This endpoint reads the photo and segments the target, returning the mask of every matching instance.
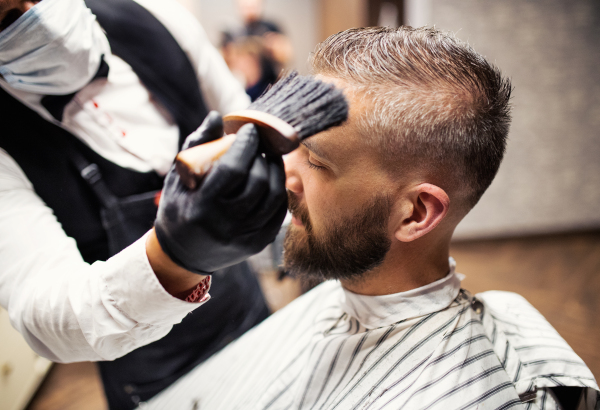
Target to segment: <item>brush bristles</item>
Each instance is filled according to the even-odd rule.
[[[277,82],[265,93],[250,105],[249,109],[265,112],[273,115],[293,126],[301,140],[339,124],[345,121],[348,116],[348,104],[342,92],[332,84],[326,83],[310,76],[300,76],[297,72],[293,72],[286,77]]]

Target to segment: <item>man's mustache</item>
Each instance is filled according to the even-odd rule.
[[[295,194],[294,194],[288,190],[287,192],[288,198],[288,209],[291,214],[295,217],[301,221],[307,231],[311,231],[311,226],[310,219],[308,214],[308,210],[302,205],[298,199]]]

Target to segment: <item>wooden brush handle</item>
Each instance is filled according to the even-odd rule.
[[[251,123],[255,124],[265,150],[269,153],[279,155],[287,154],[299,146],[299,139],[295,129],[290,125],[277,117],[263,112],[251,110],[243,110],[224,116],[224,130],[227,135],[220,139],[196,146],[180,152],[176,158],[176,169],[180,176],[182,182],[190,189],[197,188],[216,160],[222,156],[234,142],[236,133],[244,124]]]
[[[204,177],[212,167],[213,163],[223,155],[235,141],[235,135],[231,134],[210,142],[199,145],[182,151],[177,155],[175,163],[176,169],[183,184],[190,189],[195,189],[201,182]]]

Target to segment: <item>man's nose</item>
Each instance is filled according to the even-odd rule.
[[[302,185],[302,181],[298,171],[298,162],[299,160],[297,150],[287,155],[284,159],[285,170],[286,176],[286,188],[297,195],[301,193],[303,189]]]

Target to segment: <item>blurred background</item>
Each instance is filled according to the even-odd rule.
[[[253,99],[285,68],[307,73],[307,57],[317,43],[333,33],[353,27],[370,26],[427,25],[454,32],[511,78],[514,86],[513,119],[507,153],[496,179],[481,201],[458,227],[451,251],[458,264],[457,269],[468,276],[462,285],[474,293],[492,289],[508,290],[522,294],[544,315],[590,367],[596,378],[600,377],[600,301],[600,211],[600,30],[600,2],[596,0],[503,0],[209,0],[178,0],[200,21],[213,44],[220,50],[232,71]],[[93,366],[86,364],[56,365],[30,404],[29,409],[101,409],[105,406]],[[303,285],[289,278],[278,280],[276,269],[264,268],[262,281],[271,306],[275,311],[300,294]]]

